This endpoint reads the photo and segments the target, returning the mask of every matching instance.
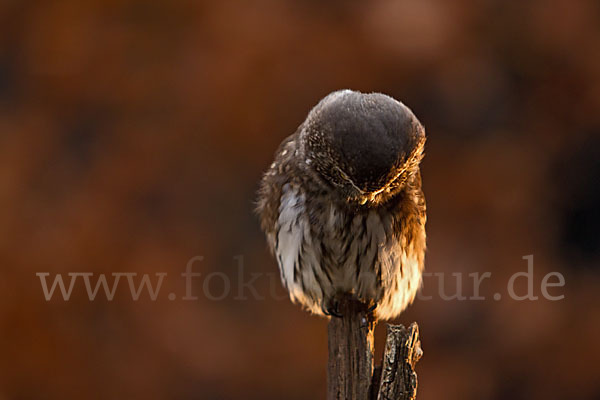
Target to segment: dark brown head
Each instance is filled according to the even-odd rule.
[[[408,108],[391,97],[378,93],[365,94],[348,90],[333,92],[323,99],[311,110],[306,120],[301,127],[300,135],[305,161],[308,167],[318,178],[344,201],[353,204],[377,205],[384,202],[400,190],[408,179],[417,172],[425,141],[424,128]]]

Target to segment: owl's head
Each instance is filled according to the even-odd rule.
[[[343,90],[331,93],[319,102],[311,111],[301,127],[300,137],[307,168],[317,176],[319,181],[325,185],[342,200],[352,205],[374,206],[383,203],[400,191],[411,178],[418,173],[419,163],[422,157],[425,140],[425,130],[412,112],[400,102],[386,95],[378,93],[366,94],[349,90]]]

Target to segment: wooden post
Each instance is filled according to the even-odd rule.
[[[328,375],[328,400],[368,399],[370,389],[372,382],[375,321],[368,312],[368,306],[359,302],[348,295],[339,297],[338,310],[342,317],[332,316],[328,326],[328,342],[329,352]]]
[[[417,377],[414,369],[416,363],[422,355],[419,336],[418,326],[415,322],[407,329],[401,325],[388,325],[386,344],[382,365],[373,370],[374,332],[376,322],[368,310],[368,306],[357,301],[350,296],[344,296],[339,299],[338,310],[342,317],[331,317],[328,327],[328,343],[329,351],[327,400],[412,400],[416,399]]]

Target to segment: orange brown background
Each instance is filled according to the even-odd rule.
[[[183,291],[180,275],[191,256],[205,256],[194,268],[204,275],[221,271],[234,280],[238,272],[234,257],[243,254],[245,273],[273,274],[276,270],[252,212],[257,183],[281,140],[293,132],[319,98],[338,88],[385,92],[407,103],[426,126],[429,138],[422,170],[428,205],[427,271],[447,273],[446,290],[452,291],[451,273],[492,272],[492,278],[481,287],[487,301],[417,301],[397,322],[419,321],[425,355],[419,364],[419,399],[600,399],[600,231],[600,5],[594,0],[520,1],[314,1],[271,0],[259,1],[44,1],[2,0],[0,12],[0,399],[302,399],[325,398],[326,320],[307,315],[285,300],[236,300],[233,294],[218,302],[200,296],[202,280],[194,281],[199,301],[167,300],[166,293]],[[76,285],[71,299],[45,302],[36,271],[54,274],[85,271],[109,274],[114,272],[169,273],[158,301],[132,301],[124,285],[119,287],[114,301],[88,300],[82,285]],[[527,269],[523,256],[534,254],[536,292],[545,273],[558,270],[566,279],[563,301],[493,301],[491,294],[504,291],[510,275]],[[268,294],[268,282],[261,279],[256,287]]]

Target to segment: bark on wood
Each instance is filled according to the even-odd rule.
[[[328,400],[412,400],[416,399],[417,381],[415,365],[422,355],[417,323],[412,323],[408,329],[401,325],[388,325],[386,344],[382,364],[373,370],[374,331],[376,323],[368,310],[368,306],[360,303],[348,296],[340,297],[338,310],[342,317],[331,317],[328,327],[329,360],[328,367]]]
[[[403,325],[388,325],[386,344],[381,371],[379,390],[376,400],[412,400],[416,399],[417,387],[417,376],[415,370],[415,364],[421,357],[423,353],[421,348],[418,327],[417,323],[412,323],[407,330]]]

